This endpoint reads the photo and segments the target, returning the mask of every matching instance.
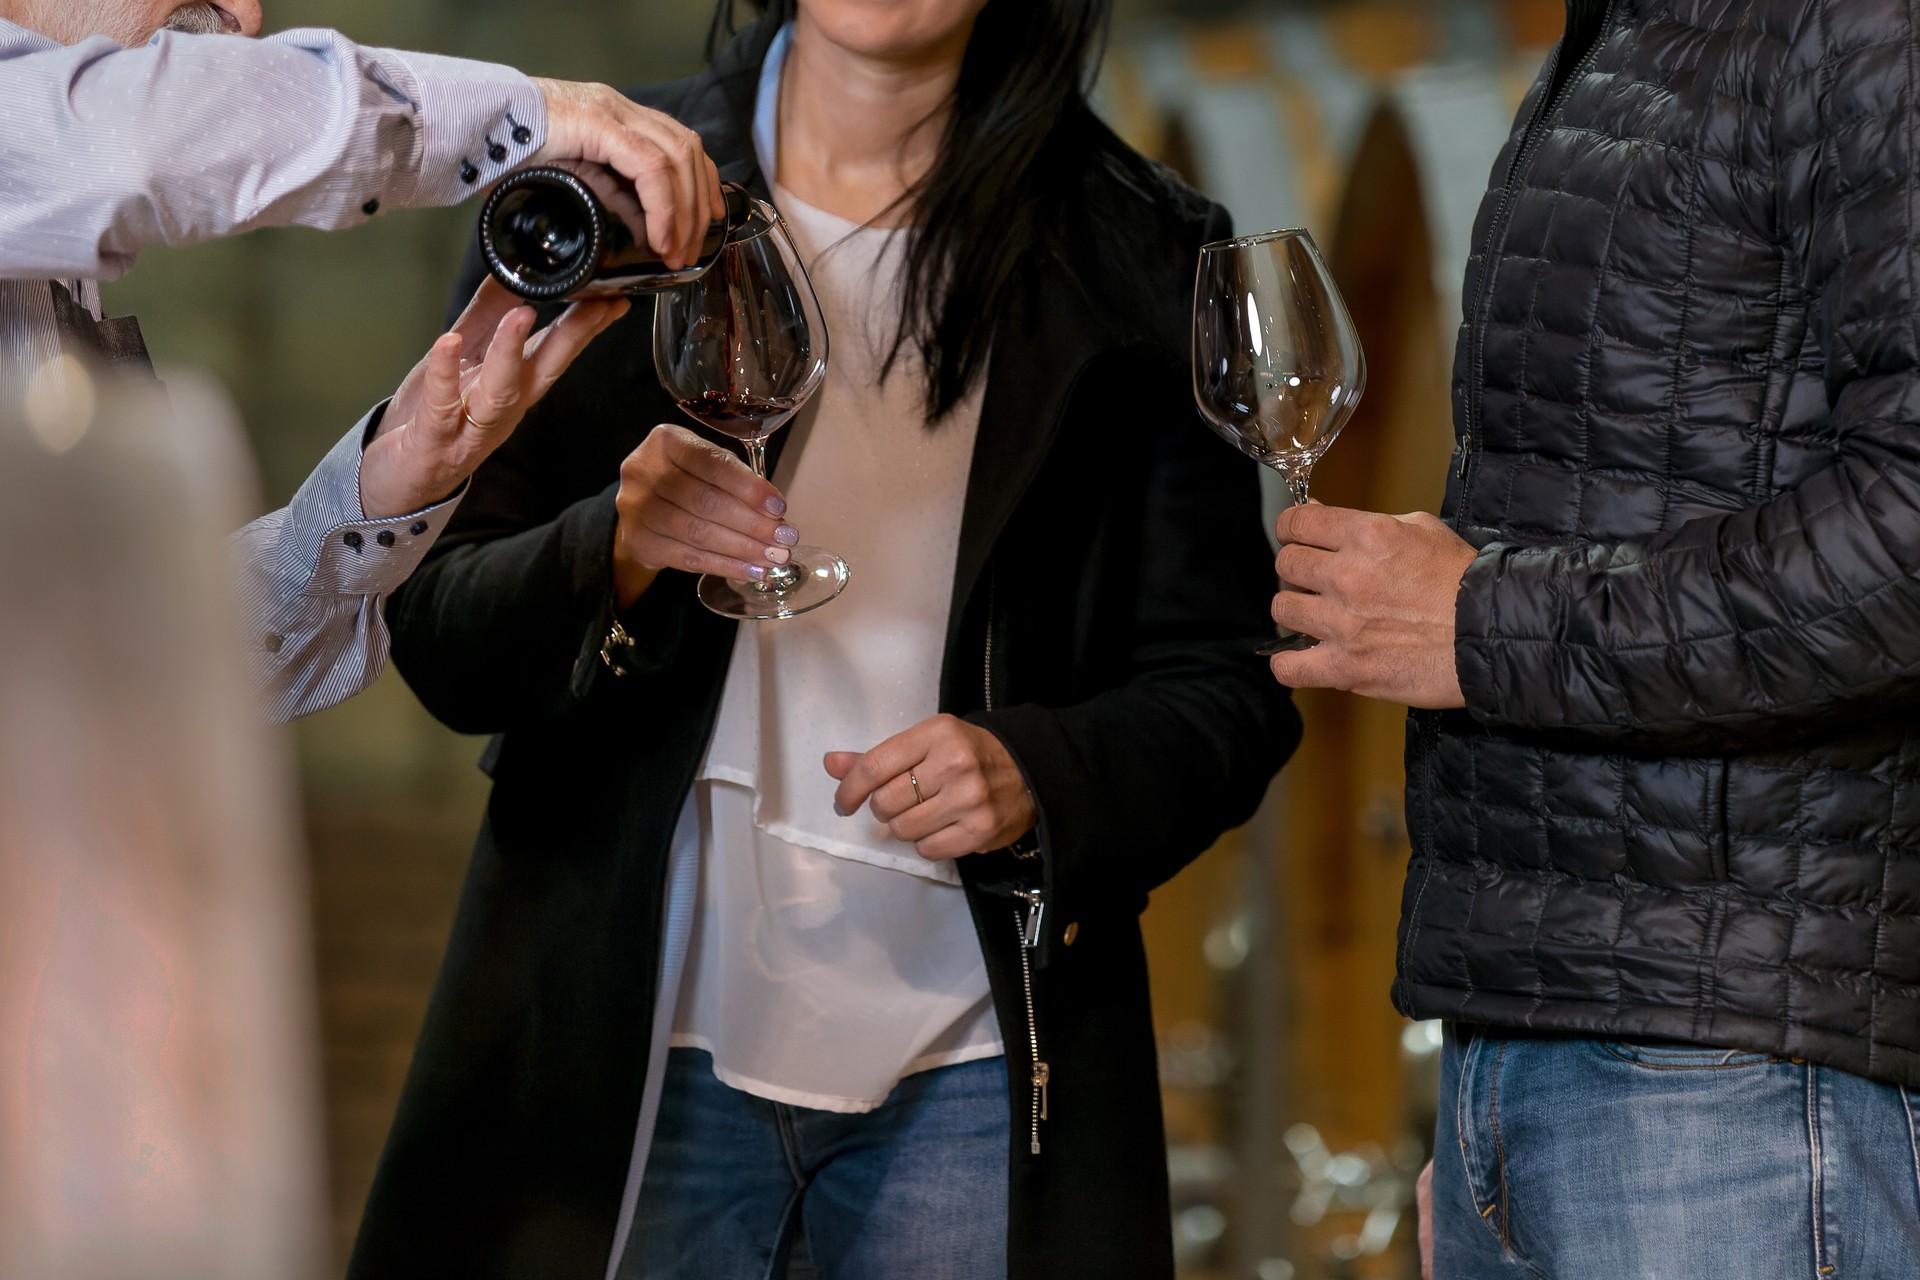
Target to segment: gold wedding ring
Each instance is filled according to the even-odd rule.
[[[497,420],[492,423],[483,423],[475,419],[471,414],[466,397],[463,396],[461,402],[462,416],[466,423],[481,431],[489,431],[496,428],[499,424]]]
[[[909,770],[909,781],[915,796],[916,805],[924,803],[920,788],[914,771]]]

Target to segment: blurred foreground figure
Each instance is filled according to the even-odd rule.
[[[239,432],[222,404],[191,384],[171,388],[177,415],[160,422],[153,404],[106,389],[76,367],[72,400],[40,399],[29,418],[0,416],[0,536],[23,553],[0,558],[0,1277],[29,1280],[310,1280],[325,1254],[306,917],[293,831],[287,757],[257,716],[234,641],[226,532],[250,499]]]
[[[1447,1020],[1434,1176],[1435,1274],[1445,1280],[1834,1276],[1896,1280],[1920,1276],[1920,472],[1920,77],[1913,6],[1891,0],[1571,0],[1567,35],[1524,107],[1479,219],[1454,387],[1458,449],[1443,520],[1307,506],[1282,515],[1276,619],[1323,642],[1273,661],[1284,684],[1340,687],[1409,704],[1407,815],[1413,843],[1394,997],[1403,1013]]]

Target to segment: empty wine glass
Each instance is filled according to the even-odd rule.
[[[681,409],[696,421],[741,441],[755,473],[766,477],[766,441],[792,418],[821,385],[827,365],[828,335],[818,300],[784,223],[772,206],[757,200],[751,219],[734,230],[714,266],[690,284],[659,293],[655,309],[654,351],[657,376]],[[770,566],[763,581],[744,583],[710,574],[698,580],[698,599],[713,612],[741,620],[785,619],[814,609],[839,595],[851,575],[846,562],[830,551],[803,545],[792,548],[788,565]]]
[[[1288,230],[1212,243],[1202,247],[1196,281],[1193,322],[1193,372],[1196,401],[1209,426],[1228,442],[1280,475],[1296,504],[1307,503],[1311,470],[1358,407],[1366,382],[1365,357],[1351,316],[1309,233]],[[1311,647],[1318,639],[1285,630],[1274,643],[1259,650],[1264,655]]]

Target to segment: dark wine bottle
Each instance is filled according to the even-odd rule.
[[[498,183],[483,204],[478,227],[481,250],[492,276],[518,295],[536,302],[655,291],[694,280],[716,261],[730,234],[754,220],[756,203],[739,185],[723,184],[727,215],[709,225],[696,262],[670,270],[647,244],[643,212],[633,185],[612,170],[589,161],[530,166],[509,174]]]

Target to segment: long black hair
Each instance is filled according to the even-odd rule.
[[[902,274],[902,312],[886,368],[890,370],[906,350],[918,355],[927,372],[929,417],[938,421],[965,396],[985,366],[993,330],[1023,260],[1061,203],[1063,177],[1073,169],[1048,155],[1060,141],[1060,126],[1084,110],[1085,96],[1104,46],[1112,0],[989,0],[980,14],[965,53],[945,132],[931,170],[901,197],[913,211]],[[758,21],[775,29],[793,18],[797,0],[747,0],[759,13]],[[734,0],[720,0],[708,43],[711,57],[733,29]]]

